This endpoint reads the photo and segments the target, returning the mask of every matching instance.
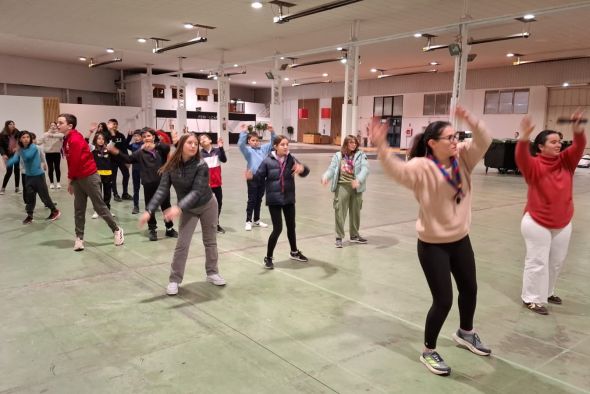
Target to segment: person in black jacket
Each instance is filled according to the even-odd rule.
[[[265,268],[274,269],[273,254],[278,238],[282,231],[282,220],[281,213],[284,213],[288,239],[291,250],[290,255],[291,259],[307,263],[307,258],[297,249],[295,227],[295,174],[305,178],[309,173],[309,168],[297,161],[289,152],[289,138],[279,134],[273,141],[274,150],[263,160],[255,176],[264,181],[266,194],[266,204],[269,209],[273,226],[273,230],[268,241],[266,258],[264,258]]]
[[[113,156],[113,173],[112,178],[113,199],[118,202],[125,200],[133,200],[133,197],[128,192],[128,185],[130,176],[129,169],[126,163],[123,159],[124,156],[116,157],[118,156]],[[109,143],[113,143],[115,147],[126,155],[128,154],[128,145],[126,137],[118,130],[118,121],[115,119],[109,119],[107,123],[108,130],[110,134],[110,139]],[[122,182],[123,188],[123,192],[120,196],[117,191],[117,168],[121,171],[123,178]]]
[[[156,131],[150,128],[145,128],[141,130],[143,143],[140,149],[135,150],[131,156],[127,161],[139,166],[139,177],[142,182],[146,207],[154,195],[160,184],[161,177],[158,172],[161,167],[166,163],[170,149],[169,145],[162,143],[156,141]],[[157,222],[153,211],[148,222],[148,234],[150,241],[157,241]],[[168,237],[177,238],[178,234],[173,227],[174,225],[172,221],[164,218],[166,229],[165,235]],[[169,195],[161,201],[160,207],[163,212],[171,207],[170,199]]]
[[[178,203],[164,211],[165,220],[172,221],[175,217],[180,217],[179,236],[174,253],[168,285],[166,291],[168,295],[176,295],[183,278],[190,245],[195,229],[200,219],[202,231],[202,238],[205,250],[206,281],[218,286],[226,285],[225,279],[219,275],[218,267],[217,232],[217,203],[209,186],[209,170],[207,164],[199,157],[199,145],[197,137],[191,132],[182,136],[177,143],[177,149],[172,156],[160,170],[161,180],[158,188],[139,220],[139,225],[145,225],[156,208],[161,205],[165,198],[169,198],[171,185],[175,189]]]
[[[90,146],[90,148],[97,166],[97,173],[99,174],[101,182],[101,187],[103,194],[103,199],[109,211],[112,209],[110,204],[112,192],[112,175],[113,171],[112,156],[120,153],[111,144],[107,144],[107,141],[102,133],[95,133],[94,137]],[[99,215],[95,211],[92,216],[92,219],[97,219]],[[111,216],[116,216],[112,213],[111,211]]]
[[[0,154],[5,161],[9,159],[13,156],[17,149],[18,135],[19,131],[15,126],[15,122],[11,120],[7,120],[3,129],[0,133]],[[18,163],[11,167],[6,169],[6,173],[4,177],[0,191],[0,195],[5,193],[5,189],[13,172],[13,167],[15,176],[14,180],[15,186],[15,192],[19,193],[20,173],[20,165]]]

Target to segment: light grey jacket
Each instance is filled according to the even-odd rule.
[[[366,154],[360,150],[357,150],[353,159],[355,179],[359,181],[360,185],[356,190],[359,194],[366,190],[366,181],[369,174],[369,166]],[[333,157],[330,165],[322,177],[324,179],[331,180],[331,191],[335,192],[337,188],[340,172],[340,165],[342,158],[342,152],[336,152]]]

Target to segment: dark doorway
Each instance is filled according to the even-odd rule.
[[[387,123],[388,125],[388,132],[387,137],[388,143],[390,147],[400,147],[401,143],[401,134],[402,116],[390,116],[388,117],[382,117],[382,122]]]

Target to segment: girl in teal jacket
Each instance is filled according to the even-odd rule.
[[[336,233],[336,239],[335,246],[341,249],[344,236],[344,226],[346,219],[347,213],[350,212],[349,226],[350,226],[350,241],[354,243],[359,243],[364,244],[368,241],[359,235],[360,220],[360,213],[362,206],[362,194],[366,189],[366,182],[369,171],[368,161],[366,156],[359,148],[359,140],[354,136],[350,135],[345,138],[341,151],[336,153],[333,157],[330,165],[322,177],[322,184],[327,185],[331,180],[331,191],[334,192],[334,202]]]

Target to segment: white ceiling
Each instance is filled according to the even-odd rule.
[[[96,62],[112,57],[104,49],[111,46],[124,61],[111,66],[116,69],[129,69],[152,64],[154,68],[173,70],[178,68],[178,56],[184,56],[184,70],[195,72],[204,69],[216,69],[223,55],[226,64],[259,62],[278,53],[289,54],[321,48],[333,48],[350,40],[351,27],[355,19],[360,21],[359,40],[431,31],[460,22],[465,6],[472,21],[494,18],[509,17],[497,23],[470,27],[470,36],[480,38],[518,33],[523,29],[522,23],[512,20],[512,16],[538,11],[537,22],[531,23],[531,38],[476,45],[470,50],[478,56],[468,67],[485,68],[509,65],[512,61],[505,56],[508,51],[526,54],[523,61],[575,56],[590,56],[590,1],[540,0],[367,0],[279,25],[272,22],[278,8],[267,3],[259,10],[251,9],[249,0],[124,0],[0,0],[2,19],[0,26],[0,53],[4,54],[79,64],[78,56],[94,57]],[[446,49],[423,54],[425,39],[406,38],[361,47],[360,79],[376,78],[369,68],[394,69],[401,68],[400,72],[424,70],[428,67],[417,67],[434,60],[440,62],[439,71],[453,70],[453,60]],[[187,40],[195,36],[197,32],[183,29],[184,21],[218,27],[207,32],[208,42],[202,43],[156,55],[151,52],[152,43],[140,44],[135,40],[139,37],[159,37],[171,39],[171,43]],[[337,62],[289,70],[284,73],[292,80],[319,77],[326,71],[335,82],[344,79],[344,67]],[[271,86],[263,73],[272,67],[270,60],[247,65],[247,74],[232,76],[232,83],[248,85],[257,80],[257,86]],[[292,13],[325,3],[332,0],[292,0],[297,4]],[[458,30],[454,28],[439,34],[435,42],[446,44],[455,40]],[[334,50],[326,53],[300,57],[300,62],[340,55]]]

